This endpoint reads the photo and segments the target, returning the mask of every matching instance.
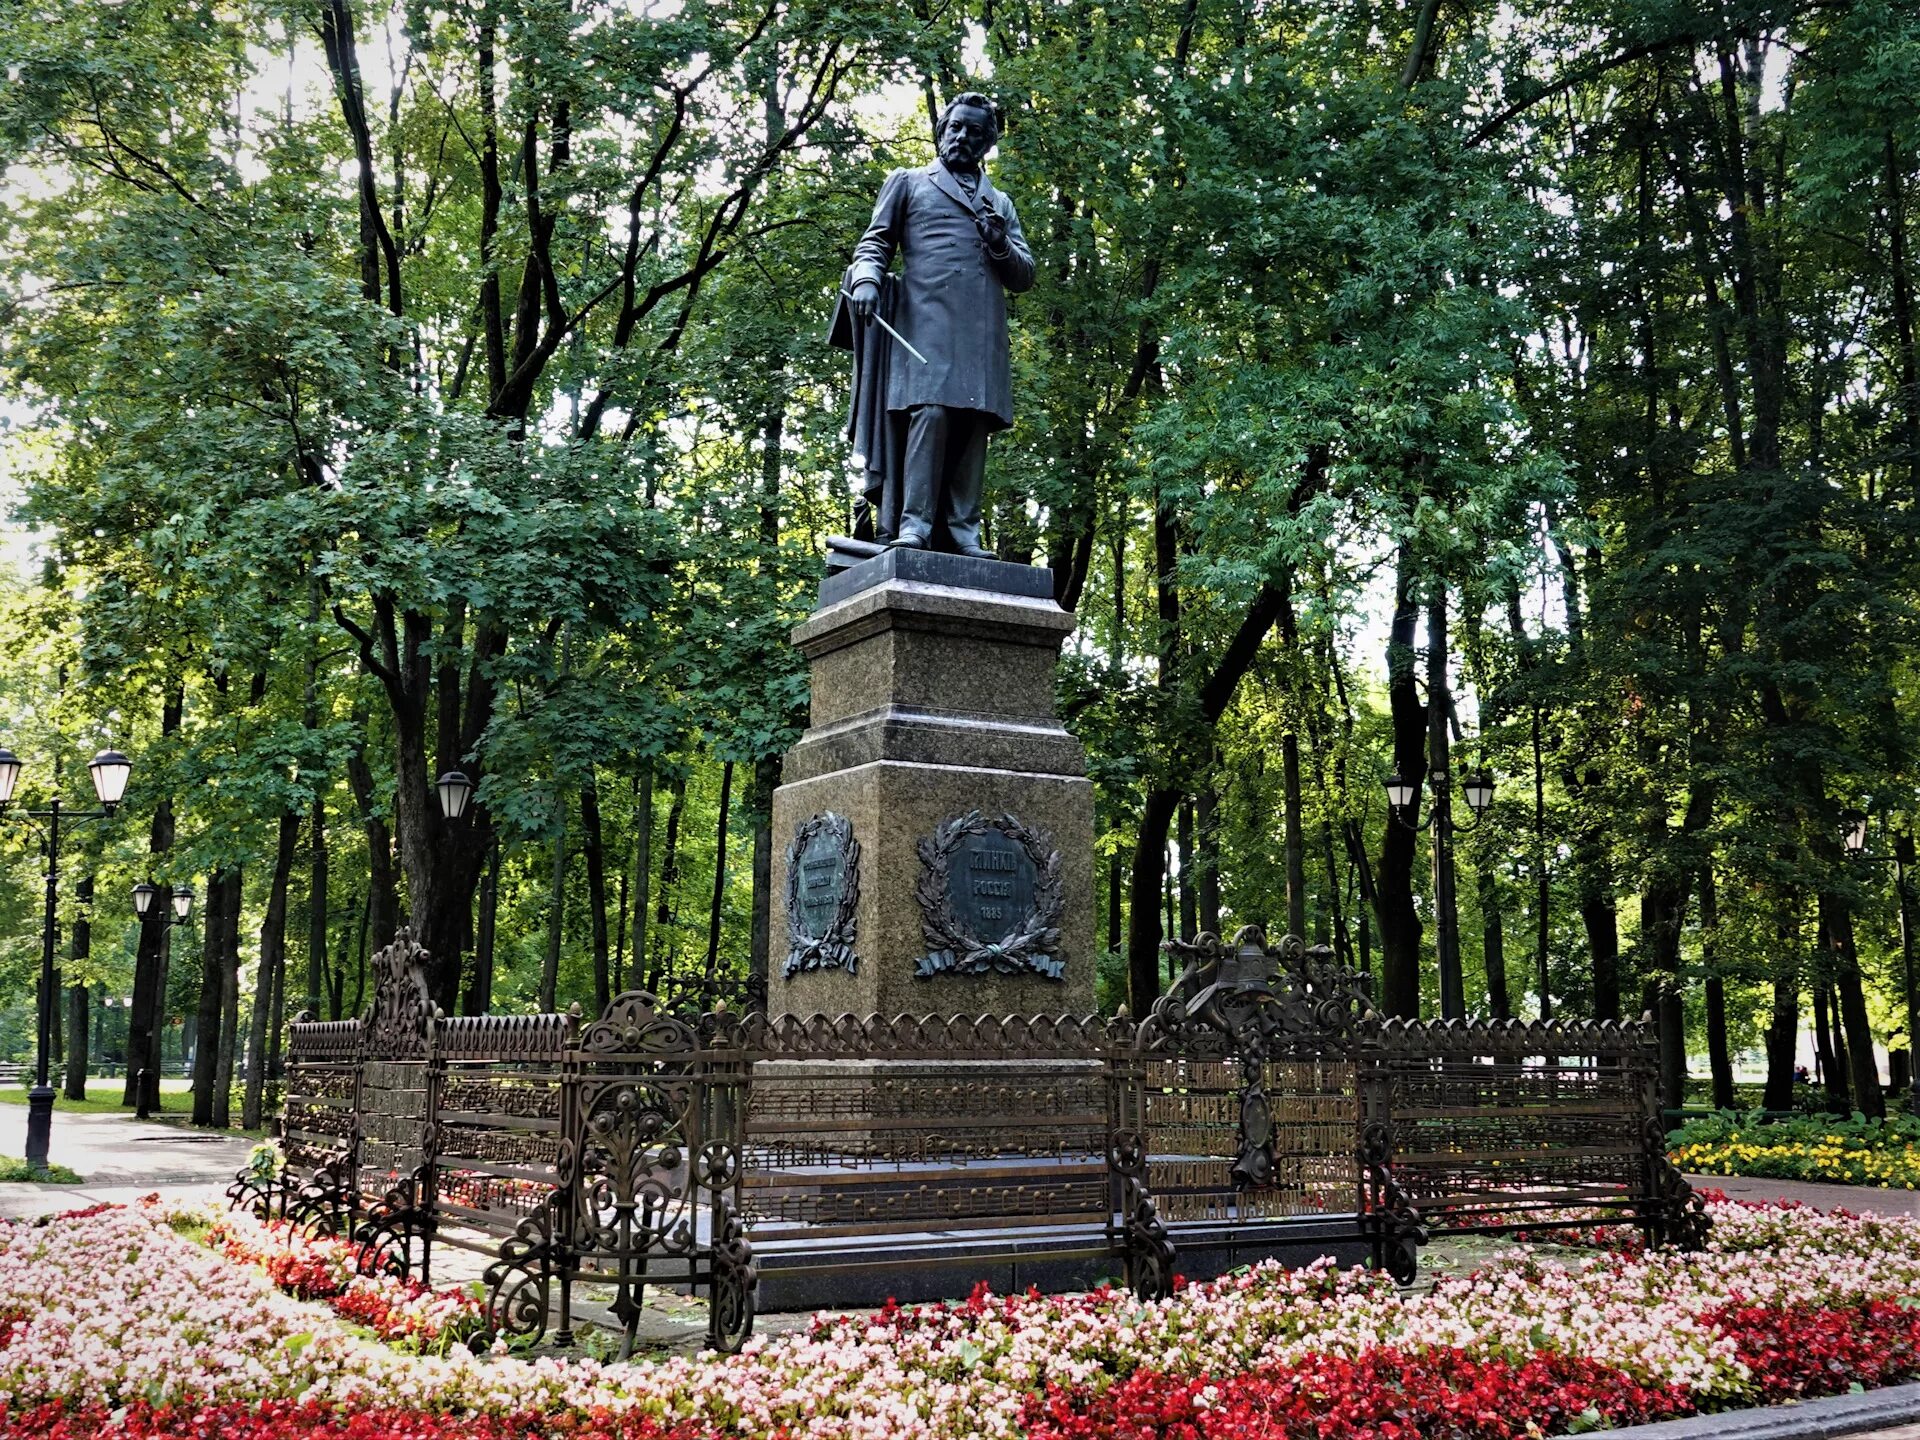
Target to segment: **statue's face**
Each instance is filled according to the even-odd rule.
[[[940,135],[939,152],[941,160],[951,168],[976,168],[993,143],[993,116],[985,108],[971,105],[961,105],[952,110]]]

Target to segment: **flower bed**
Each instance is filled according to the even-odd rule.
[[[1669,1152],[1676,1166],[1695,1174],[1750,1176],[1902,1188],[1920,1188],[1920,1119],[1903,1115],[1890,1116],[1885,1121],[1812,1116],[1765,1122],[1758,1117],[1722,1113],[1690,1122],[1669,1137]]]
[[[360,1248],[338,1239],[306,1236],[283,1220],[265,1224],[242,1210],[220,1217],[207,1236],[208,1242],[231,1260],[259,1267],[282,1292],[303,1299],[324,1301],[336,1314],[367,1327],[378,1338],[413,1353],[445,1354],[453,1345],[473,1339],[487,1328],[483,1292],[477,1287],[433,1289],[416,1281],[380,1274],[362,1274]]]
[[[1920,1222],[1717,1203],[1713,1249],[1703,1256],[1516,1250],[1422,1295],[1404,1295],[1382,1277],[1318,1265],[1290,1272],[1269,1264],[1147,1305],[1112,1291],[1065,1297],[976,1295],[966,1303],[816,1320],[808,1331],[753,1342],[746,1353],[616,1365],[476,1354],[456,1339],[399,1328],[402,1344],[446,1353],[406,1353],[324,1306],[355,1292],[352,1280],[325,1302],[299,1300],[274,1284],[318,1294],[339,1281],[339,1251],[243,1220],[220,1226],[217,1251],[178,1232],[158,1205],[0,1227],[0,1439],[118,1433],[139,1440],[392,1437],[396,1440],[716,1440],[723,1436],[954,1440],[967,1436],[1142,1440],[1372,1440],[1437,1433],[1463,1440],[1508,1440],[1889,1383],[1920,1372]]]

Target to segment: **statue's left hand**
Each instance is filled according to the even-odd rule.
[[[995,258],[1004,258],[1009,251],[1007,238],[1008,228],[1005,218],[992,209],[977,213],[976,220],[977,228],[988,254]]]

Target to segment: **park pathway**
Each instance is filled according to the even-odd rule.
[[[83,1176],[82,1185],[20,1183],[0,1185],[0,1215],[20,1219],[102,1202],[125,1202],[157,1190],[170,1198],[212,1198],[220,1194],[246,1160],[254,1141],[244,1137],[137,1119],[127,1114],[56,1113],[53,1118],[51,1159]],[[0,1106],[0,1154],[24,1154],[27,1111],[25,1106]]]
[[[1920,1191],[1761,1178],[1688,1175],[1687,1180],[1696,1190],[1719,1189],[1731,1199],[1761,1202],[1776,1200],[1797,1201],[1822,1210],[1843,1209],[1856,1213],[1920,1217]]]

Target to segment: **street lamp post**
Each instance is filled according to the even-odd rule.
[[[30,1092],[25,1158],[30,1168],[45,1169],[49,1159],[54,1092],[49,1082],[56,936],[59,857],[63,823],[74,825],[113,816],[123,798],[132,766],[126,756],[115,750],[103,749],[87,765],[100,808],[94,811],[64,811],[57,792],[44,809],[27,809],[15,812],[31,821],[41,832],[46,863],[46,878],[41,971],[38,1002],[35,1083]],[[23,765],[11,751],[0,748],[0,815],[10,808]]]
[[[162,1070],[165,1027],[165,1001],[171,930],[189,923],[194,901],[192,889],[183,883],[169,889],[144,880],[133,887],[132,902],[136,917],[144,921],[152,911],[157,898],[167,896],[172,912],[163,931],[154,1005],[153,1021],[147,1055],[138,1058],[139,1071],[136,1080],[136,1117],[144,1119],[161,1109],[159,1081]],[[136,1058],[130,1053],[127,1060],[130,1067],[136,1065]]]
[[[1455,836],[1474,832],[1494,796],[1494,780],[1488,771],[1469,773],[1462,784],[1462,794],[1477,820],[1464,826],[1455,820],[1451,809],[1449,775],[1436,768],[1429,777],[1433,795],[1430,823],[1433,834],[1436,887],[1445,887],[1445,893],[1436,893],[1436,946],[1440,986],[1440,1007],[1442,1019],[1465,1018],[1464,977],[1457,931],[1457,903],[1452,891],[1454,871],[1450,844]],[[1413,830],[1422,828],[1417,817],[1419,781],[1394,773],[1385,782],[1390,817]]]
[[[1866,813],[1848,810],[1841,817],[1842,846],[1849,859],[1866,864],[1893,864],[1895,876],[1903,966],[1903,983],[1907,1025],[1910,1093],[1913,1112],[1920,1115],[1920,993],[1915,990],[1915,930],[1909,872],[1915,858],[1915,842],[1910,830],[1895,835],[1892,856],[1871,856],[1866,853],[1869,823]]]

